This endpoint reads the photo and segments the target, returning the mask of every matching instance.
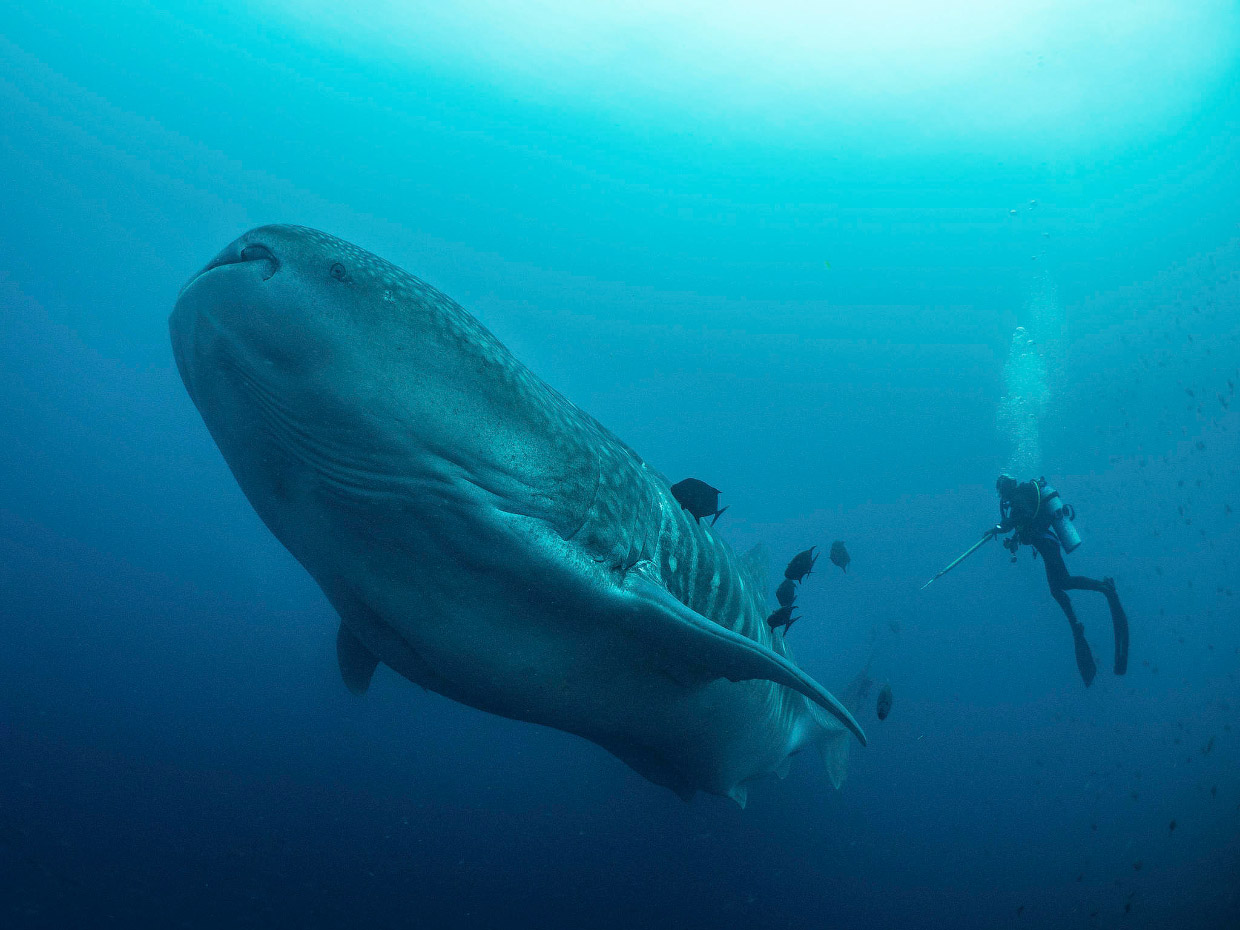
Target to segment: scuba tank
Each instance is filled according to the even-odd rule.
[[[1058,492],[1046,482],[1045,478],[1040,478],[1037,482],[1040,494],[1040,507],[1046,509],[1048,520],[1065,551],[1070,553],[1080,546],[1082,541],[1072,522],[1075,517],[1074,509],[1069,505],[1064,504]]]

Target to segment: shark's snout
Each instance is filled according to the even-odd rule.
[[[246,354],[245,344],[258,345],[252,338],[267,328],[280,326],[269,311],[271,295],[267,289],[277,283],[271,281],[283,267],[278,242],[261,236],[261,230],[255,230],[240,237],[227,245],[181,287],[169,322],[175,359],[189,393],[197,403],[199,370],[204,365],[203,352],[208,352],[207,367],[212,367],[218,350],[226,350],[238,359]],[[261,345],[278,344],[278,339],[263,339]]]

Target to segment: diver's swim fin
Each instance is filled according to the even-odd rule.
[[[1090,686],[1096,675],[1096,664],[1088,643],[1085,638],[1083,625],[1077,622],[1071,624],[1074,642],[1075,652],[1078,669],[1086,687]]]
[[[1125,674],[1127,668],[1129,645],[1129,629],[1126,614],[1115,591],[1113,581],[1107,579],[1110,589],[1106,592],[1114,629],[1115,645],[1114,674],[1119,675]]]

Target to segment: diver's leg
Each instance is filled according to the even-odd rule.
[[[1052,589],[1052,594],[1062,609],[1069,622],[1074,642],[1074,649],[1079,672],[1084,683],[1087,687],[1091,684],[1096,674],[1096,664],[1088,643],[1085,637],[1083,624],[1077,619],[1072,605],[1066,592],[1061,589]]]
[[[1044,562],[1049,587],[1052,595],[1059,605],[1069,622],[1073,637],[1075,654],[1079,672],[1086,686],[1091,684],[1096,674],[1096,664],[1085,636],[1083,626],[1077,618],[1072,604],[1063,584],[1069,577],[1058,544],[1047,540],[1034,543]]]
[[[1120,675],[1126,673],[1128,650],[1128,624],[1126,615],[1117,595],[1113,579],[1108,577],[1100,581],[1082,576],[1068,576],[1065,564],[1062,573],[1058,577],[1060,587],[1066,590],[1088,590],[1102,593],[1106,596],[1112,619],[1115,639],[1115,655],[1114,666],[1115,674]],[[1058,563],[1063,566],[1063,560],[1056,545],[1053,557],[1058,556]],[[1051,573],[1050,563],[1044,553],[1043,557],[1048,567],[1048,579]]]
[[[1065,590],[1069,588],[1068,583],[1071,579],[1061,553],[1058,543],[1048,538],[1042,537],[1034,540],[1032,544],[1042,559],[1045,569],[1048,584],[1052,592]]]
[[[1067,590],[1088,590],[1106,593],[1107,586],[1105,582],[1096,580],[1083,576],[1066,576],[1063,580],[1062,587]]]

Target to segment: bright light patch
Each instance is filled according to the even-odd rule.
[[[1152,130],[1184,115],[1233,67],[1240,52],[1240,7],[1228,0],[1103,0],[1091,3],[1074,0],[865,0],[861,2],[640,2],[580,2],[573,0],[509,3],[480,0],[420,4],[390,0],[357,0],[345,7],[327,0],[271,0],[316,42],[331,42],[358,55],[427,66],[539,103],[614,111],[630,119],[672,118],[725,123],[742,131],[812,136],[869,126],[914,127],[922,138],[977,136],[1044,138],[1047,133],[1092,138]]]

